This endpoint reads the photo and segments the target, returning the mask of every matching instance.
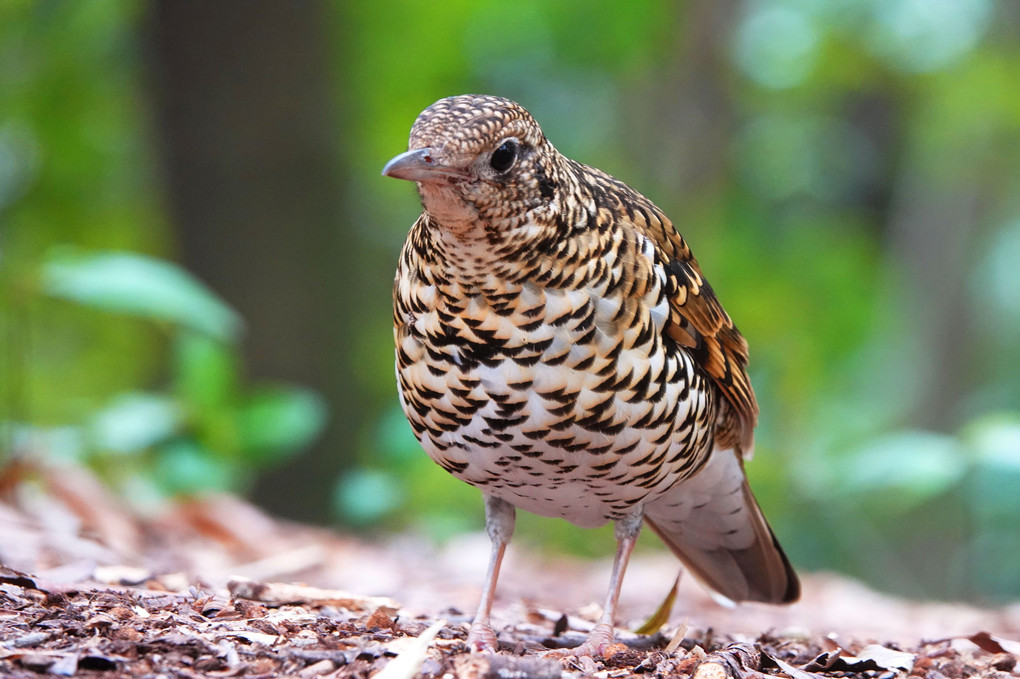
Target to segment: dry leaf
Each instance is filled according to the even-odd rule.
[[[680,581],[683,571],[680,571],[675,580],[672,587],[664,599],[654,613],[638,628],[634,630],[636,634],[646,635],[650,635],[659,631],[663,626],[667,624],[675,602]]]
[[[883,669],[892,670],[901,669],[908,672],[912,670],[917,657],[915,654],[899,651],[877,644],[867,645],[857,653],[857,658],[862,661],[873,661]]]
[[[418,673],[420,667],[425,659],[429,645],[436,635],[446,624],[446,620],[440,620],[428,628],[415,639],[413,643],[402,651],[381,670],[374,675],[374,679],[413,679]]]
[[[1020,655],[1020,642],[994,637],[987,632],[983,631],[966,638],[985,651],[991,653],[1009,653],[1015,655]]]
[[[784,673],[793,679],[820,679],[821,675],[802,669],[797,668],[777,657],[770,655],[765,656],[780,669]]]

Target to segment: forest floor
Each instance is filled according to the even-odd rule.
[[[220,496],[175,504],[152,517],[130,512],[83,471],[7,470],[0,482],[0,677],[372,677],[500,677],[697,677],[919,677],[928,679],[1020,676],[1020,604],[991,610],[960,604],[910,602],[879,594],[842,576],[806,574],[801,602],[787,607],[744,605],[731,610],[718,606],[695,584],[682,580],[673,615],[657,634],[644,636],[629,633],[656,609],[679,569],[668,553],[637,554],[629,568],[622,596],[617,643],[600,658],[543,659],[542,650],[578,644],[597,617],[611,563],[541,557],[513,547],[504,566],[493,619],[500,641],[499,655],[469,654],[464,641],[489,551],[485,535],[470,535],[439,548],[411,535],[372,542],[274,519],[236,498]]]

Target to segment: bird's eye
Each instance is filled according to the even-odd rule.
[[[490,160],[490,166],[498,172],[506,172],[513,166],[517,158],[518,152],[518,143],[512,139],[508,139],[503,142],[493,153]]]

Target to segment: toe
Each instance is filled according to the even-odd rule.
[[[471,626],[467,639],[467,644],[472,652],[483,652],[495,653],[498,649],[498,643],[496,635],[491,626],[483,623],[474,622]]]

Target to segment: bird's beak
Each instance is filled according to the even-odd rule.
[[[382,171],[382,175],[402,179],[419,182],[460,179],[465,179],[468,175],[461,170],[444,165],[436,160],[431,148],[423,148],[405,152],[394,157],[385,166]]]

